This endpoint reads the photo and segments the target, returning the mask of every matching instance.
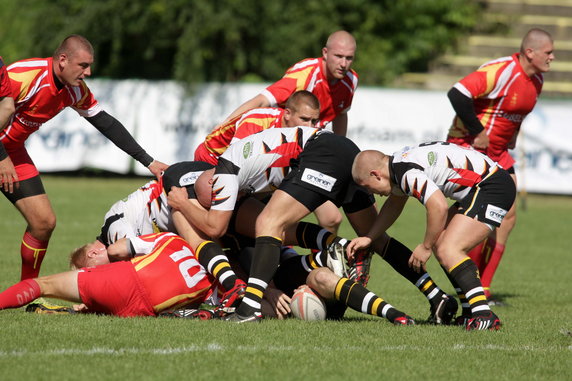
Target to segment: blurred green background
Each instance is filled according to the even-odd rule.
[[[354,67],[359,74],[361,85],[388,86],[401,74],[407,72],[425,72],[432,60],[455,46],[459,38],[476,26],[481,2],[461,0],[312,0],[303,1],[213,0],[0,0],[0,54],[8,64],[23,58],[50,56],[63,38],[72,33],[84,35],[93,43],[96,53],[93,77],[156,79],[175,79],[190,83],[240,81],[273,81],[282,76],[286,68],[303,58],[320,56],[328,35],[335,30],[344,29],[353,33],[359,44]]]

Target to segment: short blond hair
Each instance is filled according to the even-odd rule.
[[[89,243],[75,249],[70,253],[69,260],[69,265],[72,270],[79,269],[87,266],[87,254]]]

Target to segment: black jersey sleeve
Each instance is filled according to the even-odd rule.
[[[468,130],[471,135],[478,135],[484,129],[474,110],[473,102],[471,98],[465,96],[457,89],[453,87],[447,94],[451,104],[456,113]]]
[[[153,158],[139,145],[123,125],[115,118],[104,111],[102,111],[91,117],[86,117],[86,120],[92,124],[98,130],[118,147],[131,156],[136,160],[146,167],[147,167],[153,162]]]

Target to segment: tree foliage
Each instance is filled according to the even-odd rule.
[[[478,4],[461,0],[307,0],[303,2],[245,0],[3,0],[0,22],[0,53],[8,63],[23,58],[49,56],[65,36],[74,33],[85,35],[93,44],[96,51],[95,75],[116,78],[176,79],[192,83],[207,81],[275,81],[290,66],[302,58],[319,56],[328,34],[343,28],[354,34],[358,43],[355,66],[362,84],[377,85],[389,84],[398,75],[407,71],[425,71],[430,61],[454,45],[458,37],[474,27],[478,14]]]

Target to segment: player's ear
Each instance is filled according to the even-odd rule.
[[[371,177],[375,177],[376,179],[380,179],[381,175],[379,170],[378,170],[372,169],[374,170],[371,170],[369,174]]]

